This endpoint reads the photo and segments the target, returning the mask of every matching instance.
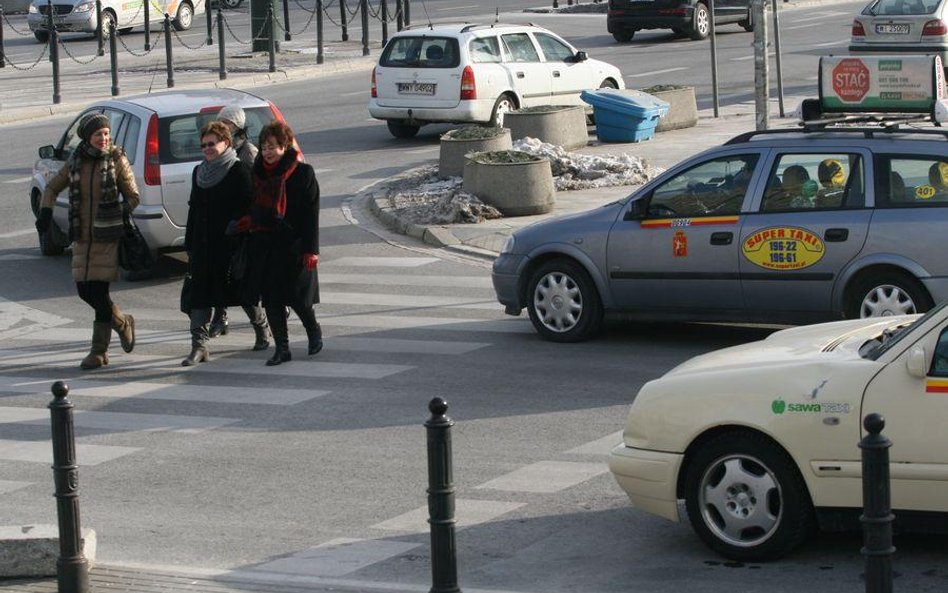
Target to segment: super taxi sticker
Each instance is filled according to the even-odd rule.
[[[804,269],[817,263],[824,256],[824,243],[817,235],[805,229],[796,227],[769,227],[755,232],[746,238],[742,244],[742,253],[747,260],[758,266],[772,270],[784,271]]]

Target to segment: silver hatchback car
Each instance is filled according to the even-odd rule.
[[[780,130],[764,134],[748,133],[682,162],[626,198],[590,211],[542,222],[514,232],[494,263],[492,278],[497,296],[508,314],[518,315],[525,306],[533,324],[542,337],[559,342],[581,341],[595,334],[606,312],[648,319],[805,323],[814,321],[924,312],[948,296],[948,262],[940,246],[948,226],[948,131],[930,128],[884,132],[859,128],[815,131]]]
[[[942,64],[948,67],[948,0],[872,0],[853,21],[849,51],[850,55],[894,54],[932,54],[941,56]]]

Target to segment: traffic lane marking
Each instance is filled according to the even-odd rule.
[[[571,487],[609,471],[607,466],[603,463],[586,463],[551,461],[542,461],[524,467],[474,487],[478,489],[488,489],[518,492],[541,493],[555,493]]]
[[[479,525],[493,520],[500,516],[525,506],[525,503],[508,502],[466,499],[457,499],[455,502],[456,510],[455,514],[456,524],[459,529]],[[413,533],[427,533],[431,527],[428,523],[429,509],[426,505],[369,527],[375,529]]]

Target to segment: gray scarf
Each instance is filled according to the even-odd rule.
[[[237,153],[232,147],[228,147],[218,158],[213,161],[203,160],[197,167],[196,181],[198,186],[203,189],[214,187],[222,181],[230,169],[238,160]]]

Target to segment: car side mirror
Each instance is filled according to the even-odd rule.
[[[909,375],[918,378],[923,378],[927,376],[927,358],[925,350],[922,346],[915,345],[908,352],[906,360],[906,367]]]
[[[630,202],[629,207],[624,217],[625,220],[641,220],[645,218],[648,208],[648,200],[643,197]]]
[[[38,150],[39,156],[42,159],[52,159],[56,157],[56,148],[52,145],[41,146]]]
[[[588,60],[588,55],[585,50],[580,50],[578,51],[577,51],[574,57],[574,61],[578,63],[581,62]]]

